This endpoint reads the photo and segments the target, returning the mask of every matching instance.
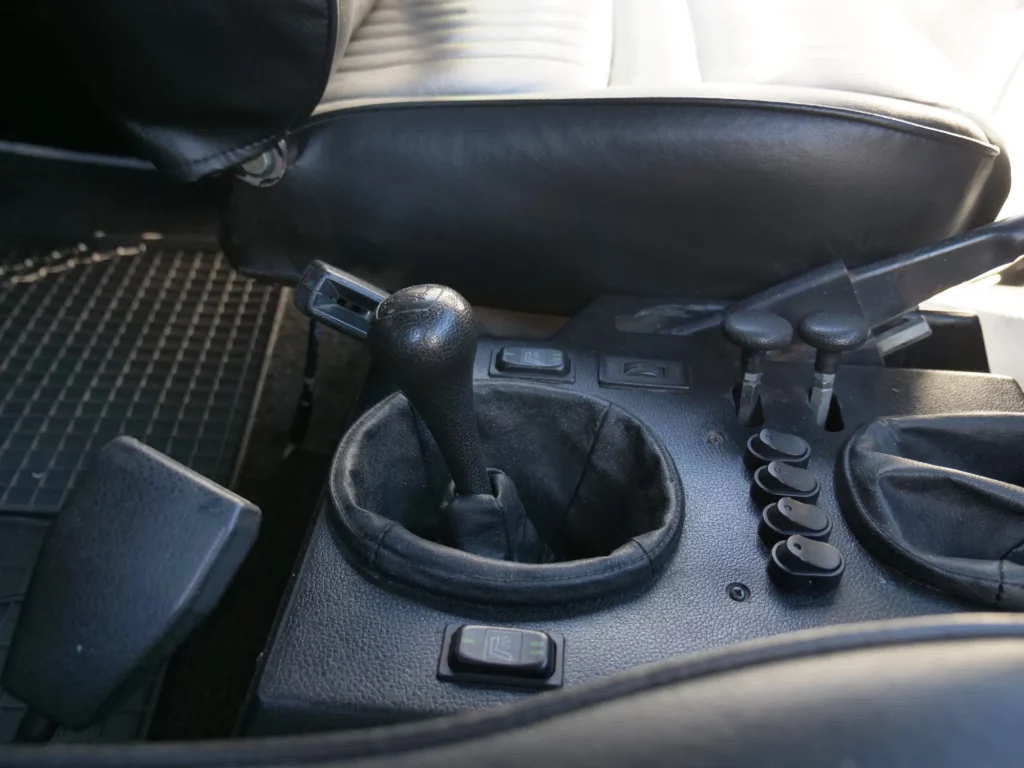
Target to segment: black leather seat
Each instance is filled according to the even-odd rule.
[[[1024,709],[1024,619],[1006,614],[969,614],[818,629],[754,642],[632,670],[590,685],[538,696],[511,706],[399,726],[300,737],[198,744],[129,745],[84,750],[73,745],[52,745],[45,750],[13,749],[4,754],[5,766],[207,766],[234,765],[376,766],[382,768],[482,765],[521,766],[771,766],[808,768],[841,766],[971,768],[1019,764],[1019,727]]]
[[[239,269],[265,278],[293,280],[314,257],[372,275],[387,287],[429,280],[449,284],[479,303],[556,312],[571,312],[601,293],[736,299],[837,258],[854,267],[994,220],[1009,191],[1009,162],[1001,141],[984,121],[954,107],[969,88],[942,67],[917,11],[898,3],[844,3],[792,0],[753,4],[719,0],[255,0],[241,4],[195,0],[102,0],[87,4],[61,0],[69,40],[100,100],[114,112],[158,166],[181,181],[225,172],[224,247]],[[1001,76],[1014,94],[1024,87],[1009,65]]]

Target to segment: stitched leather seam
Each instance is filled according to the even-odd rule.
[[[612,406],[608,402],[601,416],[601,419],[595,431],[578,479],[572,494],[560,521],[560,529],[564,528],[564,526],[578,494],[591,462],[592,457],[598,441],[603,430]]]
[[[679,513],[674,519],[674,524],[667,534],[656,541],[656,545],[649,553],[644,547],[644,550],[652,560],[660,556],[667,548],[675,546],[677,541],[680,530],[685,521],[685,496],[681,481],[676,481],[673,485],[676,492],[675,508],[679,509]],[[662,457],[670,466],[673,471],[677,471],[674,461],[669,457]],[[657,530],[665,530],[669,527],[663,524]],[[642,549],[643,546],[636,542]],[[648,437],[654,438],[653,434]]]
[[[887,543],[890,548],[903,555],[909,560],[928,571],[936,572],[949,577],[963,577],[961,573],[947,569],[925,560],[899,544],[883,529],[871,519],[858,513],[854,518],[858,524],[862,524],[875,533],[876,537],[872,543],[877,545],[879,538]],[[1002,588],[1002,578],[992,579],[981,576],[972,576],[971,579],[976,583],[995,585],[1000,589]],[[863,495],[853,483],[848,483],[851,492],[854,496],[859,508],[871,506],[864,503]],[[886,422],[885,427],[892,438],[896,440],[891,422]],[[865,451],[874,455],[892,456],[892,454],[876,451]],[[845,466],[848,458],[848,452],[844,450],[842,457]],[[844,467],[844,474],[849,475],[849,469]],[[851,438],[851,446],[858,435]],[[862,544],[870,548],[870,545],[862,540]],[[850,516],[846,514],[846,520],[850,521]],[[896,565],[897,570],[902,570]]]
[[[178,168],[187,168],[216,159],[237,152],[241,152],[265,143],[277,140],[288,132],[269,134],[261,138],[243,145],[232,147],[226,150],[220,151],[210,155],[195,159],[186,161],[176,161],[170,164],[171,167]]]
[[[634,544],[646,555],[648,562],[649,567],[652,573],[656,573],[656,570],[653,558],[651,556],[643,545],[638,541],[636,537],[632,537],[630,541]]]
[[[373,553],[371,557],[370,564],[374,568],[378,567],[377,563],[380,551],[384,544],[385,539],[393,529],[396,523],[392,521],[381,532],[374,547]]]
[[[475,582],[485,582],[502,584],[512,588],[521,586],[533,589],[548,583],[578,580],[588,580],[595,576],[607,575],[634,568],[648,559],[646,552],[637,542],[631,540],[630,543],[636,544],[640,551],[637,556],[621,555],[630,559],[622,563],[617,563],[612,566],[598,570],[589,570],[584,574],[575,574],[564,576],[553,576],[535,580],[520,582],[512,582],[508,578],[492,577],[481,575],[475,575],[457,583],[464,584],[471,584]],[[422,567],[422,572],[450,580],[450,572],[430,567]],[[536,568],[542,568],[547,566],[532,566]]]
[[[998,590],[993,603],[998,607],[1003,597],[1005,590],[1005,568],[1006,562],[1010,555],[1017,549],[1024,545],[1024,540],[1021,541],[1012,546],[1000,557],[999,564],[999,577],[1000,581]]]
[[[289,120],[289,123],[294,124],[307,119],[321,100],[326,89],[330,76],[333,71],[333,58],[334,52],[330,44],[339,23],[337,16],[337,0],[325,0],[324,4],[327,20],[323,59],[321,66],[323,87],[313,104],[309,106],[301,117]],[[168,164],[173,168],[188,168],[220,158],[237,152],[241,152],[268,142],[275,142],[288,135],[288,128],[281,131],[276,131],[251,142],[196,159],[185,161],[178,161]]]
[[[858,514],[855,518],[870,528],[878,537],[888,543],[892,549],[904,555],[910,560],[931,572],[935,572],[952,577],[963,577],[962,573],[939,566],[918,556],[910,550],[903,547],[899,544],[883,529],[873,521]],[[971,576],[971,581],[993,585],[1000,585],[1002,580],[988,578],[981,576]],[[858,503],[865,506],[859,492],[854,490]],[[899,570],[899,566],[894,566]]]

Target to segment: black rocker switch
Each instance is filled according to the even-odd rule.
[[[722,321],[722,332],[727,340],[742,349],[742,376],[737,404],[737,417],[741,424],[749,425],[753,422],[759,400],[764,356],[768,352],[782,349],[792,344],[793,328],[785,318],[773,313],[754,310],[742,310],[727,314]]]
[[[449,663],[454,671],[473,671],[496,674],[504,676],[547,678],[553,672],[555,656],[554,644],[548,635],[538,631],[467,625],[457,630],[451,641]]]
[[[809,503],[816,502],[820,492],[820,485],[815,475],[805,469],[793,466],[777,461],[773,461],[757,470],[754,474],[751,490],[751,495],[761,508],[786,497]]]
[[[795,466],[805,468],[808,464],[811,453],[811,449],[808,443],[798,436],[767,429],[763,429],[748,439],[746,450],[745,459],[748,468],[754,470],[773,461],[779,461]]]
[[[799,592],[824,592],[833,590],[837,587],[844,571],[844,560],[838,549],[827,543],[812,540],[803,536],[796,535],[777,543],[772,549],[768,565],[768,575],[775,585],[784,591]]]
[[[528,688],[557,688],[562,686],[564,677],[564,637],[556,632],[551,632],[479,625],[449,625],[446,630],[438,668],[438,679],[449,682],[464,682],[505,685]]]
[[[799,535],[819,541],[827,541],[831,533],[832,525],[827,515],[817,506],[786,497],[765,507],[762,513],[762,519],[759,525],[759,535],[763,542],[769,547],[794,535]]]
[[[810,403],[817,425],[824,428],[831,407],[836,374],[842,354],[859,348],[867,341],[870,329],[862,316],[852,313],[820,311],[804,317],[799,326],[799,334],[803,341],[817,351],[813,384],[810,396]]]
[[[530,376],[539,374],[543,376],[563,377],[569,374],[569,359],[563,351],[557,349],[509,346],[501,349],[496,355],[494,365],[500,373],[510,375],[518,374]]]

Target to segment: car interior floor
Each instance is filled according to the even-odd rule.
[[[82,732],[59,732],[56,739],[77,742],[227,737],[231,735],[326,476],[330,456],[345,427],[370,361],[359,343],[338,334],[322,334],[305,433],[296,436],[294,423],[303,393],[310,321],[293,307],[288,288],[263,285],[241,277],[223,260],[213,234],[214,201],[201,185],[184,191],[164,186],[152,171],[72,164],[0,154],[0,198],[4,216],[0,265],[0,378],[2,382],[0,474],[0,594],[15,597],[23,593],[49,523],[89,456],[113,436],[129,433],[254,501],[263,510],[262,536],[216,611],[148,685],[102,724]],[[19,702],[0,692],[0,738],[10,740],[24,709]],[[19,604],[15,598],[0,605],[0,665],[17,621]],[[41,224],[60,221],[67,231]]]
[[[1004,766],[1020,764],[1019,724],[1024,716],[1024,245],[1024,0],[252,0],[227,4],[202,0],[22,0],[0,24],[0,493],[0,765],[4,768],[533,766]]]

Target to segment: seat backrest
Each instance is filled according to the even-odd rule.
[[[57,0],[59,24],[77,67],[103,107],[117,117],[139,143],[143,154],[169,175],[182,180],[192,180],[249,159],[273,145],[289,129],[309,116],[320,100],[336,59],[376,0],[188,0],[98,0],[86,4],[72,0]]]

